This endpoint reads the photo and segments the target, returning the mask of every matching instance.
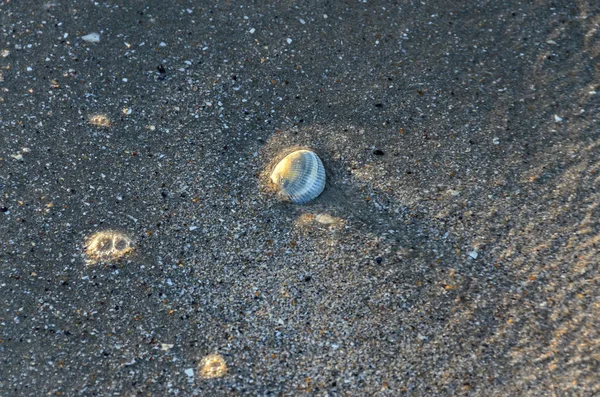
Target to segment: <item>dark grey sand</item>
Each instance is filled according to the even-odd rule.
[[[600,226],[600,5],[594,0],[554,1],[276,1],[268,3],[242,1],[0,1],[0,396],[328,395],[332,396],[567,395],[589,396],[600,393]],[[328,168],[328,186],[317,200],[301,207],[281,202],[268,186],[268,163],[291,146],[313,147]],[[86,264],[83,244],[91,233],[116,229],[135,240],[135,254],[112,262]],[[219,353],[230,368],[225,377],[201,380],[197,366],[205,355]],[[102,113],[112,121],[109,127],[93,126],[89,117]],[[95,31],[101,36],[97,44],[80,38]]]

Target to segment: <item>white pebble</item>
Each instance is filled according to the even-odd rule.
[[[494,143],[492,144],[498,145],[500,142],[498,137],[494,137],[492,141]]]
[[[160,347],[162,351],[167,351],[174,347],[174,344],[160,343]]]
[[[160,45],[158,46],[163,48],[167,46],[166,43],[162,42],[159,44]]]
[[[97,43],[100,42],[100,34],[95,32],[94,32],[87,35],[81,37],[81,39],[87,42],[93,43]]]
[[[554,117],[554,121],[557,123],[559,123],[563,121],[563,118],[562,118],[555,114]]]
[[[255,28],[252,28],[248,31],[252,34],[256,33],[255,32]]]
[[[185,374],[189,377],[194,377],[194,370],[193,368],[189,368],[184,370]]]
[[[478,255],[477,251],[473,251],[469,253],[469,256],[473,259],[477,259]]]
[[[287,40],[286,40],[288,44],[291,44],[292,43],[292,39],[291,38],[287,38]]]

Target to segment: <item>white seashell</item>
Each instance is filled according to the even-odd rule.
[[[324,189],[326,181],[326,176],[324,167],[320,159],[314,152],[307,150],[298,150],[288,155],[278,163],[271,175],[271,180],[279,187],[280,193],[285,199],[297,204],[303,204],[315,198],[321,194]]]

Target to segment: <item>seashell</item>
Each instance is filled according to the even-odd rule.
[[[307,150],[297,150],[288,155],[278,163],[271,174],[271,179],[279,188],[281,196],[290,201],[296,204],[303,204],[315,198],[321,194],[324,189],[326,181],[326,175],[324,167],[320,159],[314,152]]]

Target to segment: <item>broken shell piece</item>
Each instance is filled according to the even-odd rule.
[[[218,378],[226,374],[228,370],[227,366],[224,359],[221,355],[217,354],[211,354],[204,357],[201,361],[198,367],[201,378],[206,379]]]
[[[96,114],[89,117],[89,123],[97,127],[100,127],[107,128],[111,127],[111,122],[108,116],[103,114]]]
[[[307,150],[298,150],[288,155],[279,162],[271,174],[271,180],[278,186],[281,196],[285,199],[297,204],[303,204],[315,198],[321,194],[324,189],[326,181],[326,176],[324,166],[319,158],[314,152]]]
[[[107,231],[102,231],[94,234],[87,239],[85,245],[85,253],[89,263],[95,263],[101,261],[112,261],[120,258],[129,253],[133,250],[133,244],[130,238],[124,234],[116,231],[109,230]]]
[[[337,228],[344,225],[344,221],[342,218],[336,217],[326,213],[312,214],[314,213],[304,213],[299,216],[295,221],[295,225],[301,227],[316,227],[320,226],[331,230],[332,229]]]
[[[316,214],[315,219],[318,223],[325,225],[332,225],[340,222],[341,220],[328,214],[324,213],[320,214]]]
[[[100,42],[100,34],[95,32],[94,32],[87,35],[81,37],[84,41],[92,43],[96,43]]]

